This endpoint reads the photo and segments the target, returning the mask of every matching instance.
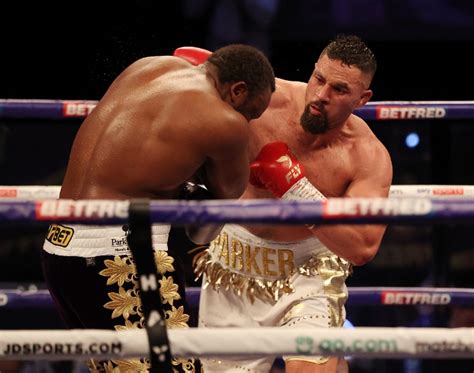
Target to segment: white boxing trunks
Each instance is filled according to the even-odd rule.
[[[345,281],[351,270],[350,264],[329,251],[321,242],[314,237],[294,242],[279,242],[264,240],[252,234],[241,226],[228,224],[206,250],[195,257],[195,271],[197,275],[203,275],[199,313],[199,327],[256,327],[260,326],[301,327],[342,327],[345,317],[344,305],[348,295]],[[205,372],[269,372],[274,359],[269,358],[249,360],[243,357],[238,359],[226,360],[202,359]],[[319,364],[327,362],[328,357],[298,356],[285,356],[284,360],[299,359]]]
[[[62,256],[85,257],[87,258],[100,256],[119,255],[131,255],[131,251],[127,244],[127,226],[70,225],[52,224],[49,228],[46,238],[43,245],[43,249],[50,254]],[[154,250],[167,250],[167,244],[170,227],[169,225],[154,225],[152,227],[152,240]]]

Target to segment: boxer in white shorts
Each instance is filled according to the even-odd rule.
[[[321,52],[307,83],[276,79],[277,85],[269,106],[262,116],[250,123],[251,140],[249,148],[250,174],[249,183],[241,199],[279,198],[289,200],[319,200],[338,197],[349,198],[387,198],[392,178],[392,165],[389,153],[365,121],[353,112],[367,103],[372,96],[371,83],[377,67],[375,56],[367,45],[356,35],[340,35],[330,42]],[[203,326],[231,326],[237,323],[255,326],[259,324],[280,327],[315,326],[341,326],[343,318],[342,305],[347,294],[343,282],[348,270],[347,263],[357,266],[366,264],[377,254],[386,225],[308,224],[247,224],[243,226],[252,236],[234,228],[223,232],[237,241],[248,242],[250,247],[263,246],[267,250],[248,249],[250,261],[249,266],[240,266],[240,254],[232,254],[232,238],[227,237],[230,255],[217,248],[197,260],[199,271],[209,274],[204,280],[203,303],[200,312]],[[328,359],[286,358],[285,373],[334,373],[340,371],[342,359],[332,356]],[[322,262],[338,274],[337,286],[327,285],[322,276],[328,270],[321,267],[320,257],[327,258]],[[247,297],[250,293],[243,289],[250,284],[257,294],[253,303]],[[265,366],[258,370],[256,365],[247,364],[242,371],[265,371]],[[235,271],[237,276],[229,290],[224,289]],[[293,255],[295,274],[290,274],[290,251]],[[313,271],[300,271],[301,266],[310,267]],[[331,318],[326,323],[320,320],[325,316]],[[221,372],[233,370],[222,367]],[[214,288],[219,286],[219,294]],[[243,293],[235,292],[241,288]]]
[[[342,326],[345,316],[344,304],[347,297],[345,281],[350,271],[349,263],[333,254],[314,237],[295,242],[276,242],[264,240],[255,236],[239,225],[226,225],[218,236],[205,251],[195,258],[195,269],[198,274],[203,274],[203,284],[200,301],[199,327],[256,327],[260,326],[303,327],[337,327]],[[275,358],[248,360],[243,357],[235,360],[219,360],[207,359],[203,360],[206,372],[268,372]],[[326,362],[328,357],[303,356],[298,358],[317,363]],[[287,356],[285,360],[294,358]]]

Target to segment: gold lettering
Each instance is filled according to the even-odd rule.
[[[231,252],[232,258],[232,263],[231,265],[234,269],[241,270],[243,269],[243,251],[244,249],[242,244],[243,243],[238,240],[234,239],[232,241],[232,254]]]
[[[210,246],[210,247],[213,253],[214,252],[217,246],[227,246],[228,240],[228,235],[225,233],[221,233],[213,240],[211,245]]]
[[[264,247],[263,250],[262,257],[264,274],[266,275],[275,276],[277,275],[277,272],[270,270],[269,266],[275,264],[274,260],[269,258],[270,255],[275,257],[276,250],[274,249]]]
[[[221,260],[223,258],[225,258],[225,263],[228,267],[229,265],[229,254],[228,237],[226,234],[222,234],[221,240],[220,238],[219,241],[219,245],[221,250],[219,254],[219,260]]]
[[[292,274],[295,268],[294,259],[294,254],[292,250],[283,249],[279,249],[281,250],[278,250],[278,263],[280,276],[285,277],[290,274]],[[287,266],[288,270],[285,269],[285,266]]]
[[[286,249],[277,249],[257,246],[253,247],[236,238],[231,238],[225,233],[220,233],[209,247],[212,252],[218,252],[218,259],[222,264],[239,271],[242,271],[250,274],[270,276],[278,276],[284,278],[293,273],[296,267],[294,261],[294,251]],[[261,265],[260,260],[259,255],[261,255]]]
[[[246,245],[245,249],[246,253],[246,266],[247,270],[245,270],[249,273],[252,273],[252,267],[253,265],[255,269],[255,273],[261,275],[261,272],[259,268],[256,260],[256,256],[257,256],[260,250],[260,247],[255,247],[252,251],[251,247]]]

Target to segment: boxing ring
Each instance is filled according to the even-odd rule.
[[[132,358],[151,356],[153,371],[170,371],[165,366],[171,351],[174,357],[209,357],[307,355],[321,354],[367,358],[472,358],[474,351],[474,328],[395,328],[357,327],[353,329],[306,330],[270,328],[166,329],[159,322],[160,307],[142,299],[148,321],[146,330],[114,331],[98,330],[36,330],[0,331],[0,360],[84,360],[88,358]],[[387,224],[472,224],[474,217],[474,185],[395,185],[391,187],[390,198],[330,198],[325,201],[282,201],[278,200],[218,201],[80,200],[58,200],[60,185],[19,186],[0,186],[0,223],[5,225],[40,226],[58,222],[86,224],[122,224],[136,218],[137,209],[149,217],[148,223],[187,224],[220,223],[244,223]],[[474,289],[417,287],[413,288],[391,287],[372,288],[351,287],[347,305],[389,306],[393,305],[474,306]],[[474,117],[474,101],[454,102],[371,102],[357,113],[367,120],[441,119],[445,118],[460,119]],[[93,101],[33,100],[0,100],[0,118],[41,118],[50,119],[81,118],[90,113],[96,105]],[[52,308],[52,302],[47,291],[0,290],[0,307],[13,309],[28,308]],[[185,291],[191,303],[197,305],[199,298],[199,288],[189,288]],[[162,336],[156,340],[155,332]]]

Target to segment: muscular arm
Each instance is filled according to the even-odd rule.
[[[249,175],[248,140],[249,136],[248,123],[241,121],[232,121],[228,123],[220,123],[222,129],[216,140],[209,144],[207,159],[200,171],[202,180],[210,192],[217,198],[239,198],[245,190],[248,181]]]
[[[207,190],[202,196],[207,199],[216,198],[239,198],[245,189],[249,178],[249,160],[247,155],[249,134],[248,125],[243,118],[238,117],[230,122],[225,122],[218,123],[217,133],[210,137],[206,136],[205,141],[212,137],[214,140],[207,143],[206,149],[208,151],[206,160],[204,164],[198,171],[195,176],[196,181],[206,186]],[[217,236],[224,224],[207,224],[198,226],[192,225],[186,227],[186,233],[191,240],[197,244],[206,244]]]
[[[333,252],[349,261],[355,265],[362,265],[368,262],[376,255],[387,225],[371,225],[322,225],[311,228],[312,233]],[[348,187],[345,193],[342,197],[366,197],[370,198],[381,197],[385,198],[388,197],[389,189],[392,179],[392,167],[390,158],[388,153],[383,146],[376,146],[370,159],[374,159],[369,166],[361,168],[354,179]],[[354,160],[363,163],[360,159]]]

